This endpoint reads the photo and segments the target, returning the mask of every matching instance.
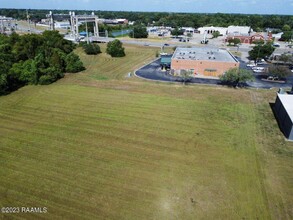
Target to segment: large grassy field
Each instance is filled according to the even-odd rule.
[[[293,144],[285,141],[279,129],[269,104],[274,101],[275,92],[204,86],[187,86],[148,82],[138,79],[125,77],[128,73],[154,57],[156,49],[130,46],[126,46],[127,58],[111,58],[104,54],[94,57],[87,56],[78,51],[87,67],[85,72],[68,76],[56,83],[48,86],[27,86],[9,95],[0,98],[0,207],[47,207],[48,212],[44,214],[23,213],[17,214],[0,214],[0,219],[171,219],[292,219],[293,196]]]

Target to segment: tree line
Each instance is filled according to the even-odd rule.
[[[78,72],[85,69],[78,56],[73,52],[75,45],[71,42],[66,40],[56,31],[44,31],[42,35],[33,34],[21,35],[13,33],[9,36],[0,34],[0,95],[6,94],[28,84],[49,84],[63,77],[65,72],[72,73]]]
[[[281,29],[285,24],[293,28],[293,15],[268,15],[246,14],[236,14],[216,13],[212,14],[202,13],[179,13],[157,12],[137,12],[115,11],[94,11],[100,18],[110,19],[121,18],[125,18],[131,21],[135,21],[137,23],[147,25],[161,25],[173,27],[192,27],[196,28],[204,26],[218,26],[225,27],[232,25],[251,26],[255,30],[263,30],[266,28],[276,28]],[[0,9],[0,14],[18,19],[26,19],[26,10],[22,9]],[[30,16],[33,21],[38,21],[43,18],[45,18],[49,10],[29,10]],[[76,14],[89,14],[93,11],[86,10],[75,10]],[[52,12],[57,14],[61,13],[68,14],[70,10],[55,10]]]

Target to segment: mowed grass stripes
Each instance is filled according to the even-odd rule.
[[[77,80],[85,83],[92,82],[92,80],[109,80],[113,79],[118,80],[125,79],[128,75],[129,72],[133,72],[144,64],[146,64],[151,61],[155,59],[155,55],[159,48],[145,47],[141,46],[127,45],[125,47],[126,56],[121,58],[113,58],[105,52],[106,50],[106,44],[100,44],[101,49],[102,53],[96,56],[89,56],[85,54],[81,48],[79,48],[75,51],[80,57],[86,67],[86,71],[81,74],[76,74],[76,77],[72,77],[70,81]]]
[[[181,98],[174,97],[165,92],[171,88],[162,85],[162,92],[155,94],[102,88],[54,84],[49,86],[28,86],[0,99],[0,163],[1,167],[0,190],[0,206],[9,206],[48,207],[48,214],[24,214],[14,215],[2,214],[2,218],[9,217],[33,219],[159,219],[266,219],[270,218],[263,181],[263,177],[259,175],[259,164],[256,137],[257,129],[255,125],[255,107],[240,100],[231,105],[233,94],[224,96],[218,93],[210,95],[204,93],[199,100],[185,95]],[[186,92],[183,86],[177,93]],[[154,90],[158,89],[159,85],[154,85]]]

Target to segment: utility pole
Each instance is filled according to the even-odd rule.
[[[54,16],[51,10],[49,14],[50,14],[50,19],[49,17],[50,21],[49,20],[50,25],[48,26],[50,26],[50,30],[53,30],[54,32],[55,28],[54,20]]]
[[[29,32],[31,33],[30,19],[30,15],[28,14],[28,10],[26,10],[27,18],[28,23],[29,27]]]
[[[89,44],[89,40],[88,31],[87,20],[85,21],[86,23],[86,32],[87,40],[87,44]]]
[[[257,58],[255,62],[256,65],[259,58],[260,51],[261,45],[259,43],[258,48],[259,46],[258,51],[258,53]]]
[[[4,23],[3,19],[5,18],[1,19],[1,26],[0,31],[1,29],[0,33],[4,33]]]

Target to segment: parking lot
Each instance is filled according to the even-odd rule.
[[[135,72],[136,76],[137,76],[144,79],[158,81],[178,83],[178,82],[182,81],[180,77],[172,76],[169,71],[162,71],[160,65],[160,59],[157,59],[151,63],[145,66],[144,66]],[[293,76],[288,76],[285,83],[276,82],[272,81],[271,82],[262,80],[268,76],[264,73],[254,73],[255,78],[255,82],[247,82],[247,86],[249,87],[256,88],[261,88],[265,89],[276,88],[292,87],[293,83]],[[220,85],[221,85],[221,81],[219,79],[205,78],[193,77],[189,83],[201,84]],[[247,67],[247,63],[241,59],[242,58],[237,57],[240,63],[240,68],[245,69],[252,71],[251,67]],[[268,64],[263,64],[260,66],[266,67],[267,65]]]

